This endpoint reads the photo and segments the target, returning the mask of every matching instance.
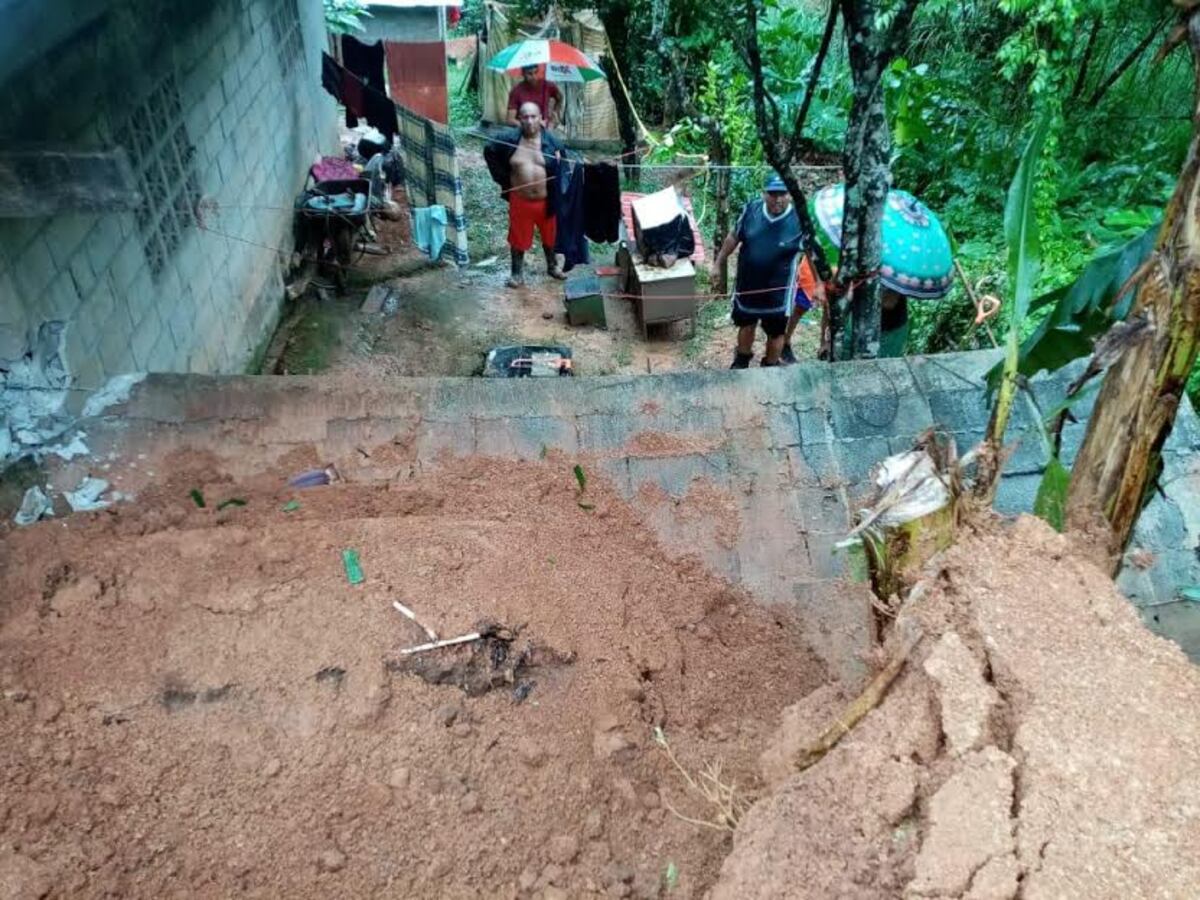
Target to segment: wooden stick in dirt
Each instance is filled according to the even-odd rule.
[[[435,642],[439,639],[435,631],[417,619],[413,611],[398,601],[393,601],[393,606],[396,610],[409,619],[424,631],[431,641]]]
[[[470,642],[481,639],[484,636],[478,632],[473,632],[468,634],[449,639],[441,640],[408,648],[402,649],[399,651],[401,655],[410,655],[451,646]]]
[[[795,762],[796,770],[803,771],[818,762],[825,755],[873,709],[879,704],[907,661],[908,657],[924,636],[923,630],[914,622],[906,621],[903,627],[899,622],[897,628],[904,627],[904,633],[900,643],[885,667],[880,671],[861,694],[821,734],[814,743],[798,752]]]

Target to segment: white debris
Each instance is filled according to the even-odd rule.
[[[61,444],[47,449],[47,452],[56,455],[65,461],[69,461],[80,456],[89,456],[90,450],[84,440],[84,433],[80,432],[74,435],[69,443]]]
[[[53,515],[51,502],[45,492],[37,486],[33,486],[26,491],[20,508],[14,517],[15,523],[20,526],[29,526],[44,517]]]
[[[85,404],[82,414],[84,418],[94,417],[99,415],[110,406],[127,401],[134,386],[142,381],[147,377],[147,373],[130,373],[112,377],[105,386],[92,395]]]
[[[103,509],[110,505],[111,500],[102,500],[101,496],[109,487],[109,481],[89,476],[85,478],[76,490],[64,493],[65,498],[75,512],[92,511]]]

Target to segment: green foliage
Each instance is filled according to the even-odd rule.
[[[1034,504],[1034,513],[1060,532],[1064,531],[1066,502],[1070,481],[1070,473],[1056,457],[1052,457],[1042,477]]]
[[[332,34],[350,34],[364,29],[360,19],[371,15],[361,0],[323,0],[324,15],[327,28]]]
[[[484,5],[483,0],[464,0],[461,9],[461,18],[451,30],[451,34],[456,37],[462,37],[474,35],[483,29],[484,21]]]
[[[1016,390],[1016,379],[1019,360],[1020,334],[1032,300],[1034,285],[1038,276],[1041,250],[1035,204],[1038,165],[1051,119],[1045,115],[1036,126],[1023,154],[1009,190],[1005,211],[1005,232],[1008,249],[1008,272],[1012,295],[1009,310],[1008,335],[1000,386],[995,408],[986,437],[997,447],[1003,440]]]
[[[1013,299],[1010,315],[1010,333],[1018,334],[1028,312],[1041,264],[1041,245],[1035,206],[1037,179],[1037,168],[1051,121],[1045,117],[1037,125],[1021,159],[1013,182],[1009,190],[1005,211],[1005,235],[1008,248],[1008,269]]]
[[[1044,370],[1054,371],[1081,357],[1090,355],[1093,341],[1109,329],[1113,323],[1124,319],[1131,308],[1135,292],[1129,289],[1121,298],[1116,296],[1153,250],[1159,229],[1157,223],[1115,251],[1098,256],[1087,266],[1076,281],[1040,297],[1033,304],[1039,307],[1052,307],[1050,312],[1024,341],[1020,349],[1019,371],[1027,377]]]

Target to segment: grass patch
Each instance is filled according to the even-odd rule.
[[[688,339],[684,352],[684,359],[693,360],[702,353],[720,323],[729,316],[729,300],[725,298],[713,298],[703,304],[698,310],[694,332]]]
[[[326,370],[331,364],[334,351],[342,344],[341,329],[347,312],[337,304],[310,302],[304,310],[288,338],[282,357],[282,369],[289,374],[316,374]]]
[[[477,92],[467,88],[472,68],[466,61],[460,63],[450,60],[448,66],[448,85],[450,108],[450,123],[453,129],[467,129],[476,127],[480,119],[481,109]],[[470,62],[474,62],[473,56]]]

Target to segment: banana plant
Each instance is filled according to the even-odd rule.
[[[990,504],[995,495],[1001,468],[1001,447],[1017,391],[1021,345],[1020,336],[1032,302],[1041,264],[1041,247],[1035,205],[1035,194],[1037,170],[1051,119],[1047,113],[1040,118],[1024,151],[1008,193],[1005,211],[1005,231],[1008,248],[1008,271],[1011,294],[1009,305],[1009,327],[998,393],[979,458],[975,488],[976,495]]]

